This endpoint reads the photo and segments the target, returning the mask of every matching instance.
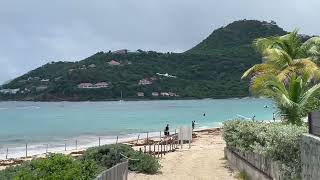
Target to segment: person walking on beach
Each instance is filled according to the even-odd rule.
[[[192,121],[192,131],[194,129],[195,125],[195,121]]]
[[[169,124],[167,124],[167,126],[165,128],[164,132],[165,136],[169,136]]]
[[[273,120],[275,123],[275,113],[273,113]]]
[[[256,118],[255,114],[252,118],[252,121],[255,121],[255,116]]]

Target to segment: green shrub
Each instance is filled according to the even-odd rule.
[[[159,163],[153,156],[146,154],[141,153],[137,151],[135,151],[131,156],[132,159],[137,159],[140,161],[129,161],[129,169],[133,171],[144,172],[142,173],[152,174],[157,173],[160,168],[161,167]]]
[[[303,133],[307,132],[307,128],[304,126],[298,126],[286,124],[278,123],[264,123],[247,121],[235,120],[225,122],[223,127],[224,131],[223,136],[226,143],[229,148],[234,149],[241,151],[249,151],[258,153],[271,158],[276,161],[280,161],[283,165],[282,169],[286,175],[292,177],[296,177],[300,175],[301,169],[300,146],[300,141]]]
[[[235,178],[239,180],[249,180],[248,174],[243,170],[241,171],[240,171],[236,174]]]
[[[130,170],[149,174],[153,174],[159,171],[160,165],[157,159],[149,155],[138,152],[131,148],[130,146],[121,144],[113,144],[111,145],[106,145],[99,147],[97,147],[89,148],[81,158],[83,160],[93,160],[97,162],[97,164],[103,167],[109,168],[120,162],[123,157],[121,157],[120,153],[132,159],[138,159],[136,160],[129,160],[129,168]]]
[[[78,179],[85,180],[94,178],[97,172],[97,164],[93,161],[79,161],[74,159],[73,157],[60,154],[53,154],[45,158],[40,158],[25,162],[21,165],[13,167],[6,168],[6,169],[0,172],[0,179],[3,180],[21,179],[26,180],[41,180],[39,179],[54,180],[58,179],[71,180]]]

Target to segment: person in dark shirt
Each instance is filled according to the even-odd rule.
[[[165,136],[169,136],[169,124],[167,124],[167,126],[165,128],[164,132]]]
[[[192,131],[194,129],[195,125],[195,121],[192,121]]]
[[[275,121],[275,113],[273,113],[273,121]]]

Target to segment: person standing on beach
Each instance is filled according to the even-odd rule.
[[[275,113],[273,113],[273,120],[275,123]]]
[[[192,131],[194,129],[195,125],[195,121],[192,121]]]
[[[167,124],[167,126],[165,128],[164,132],[165,136],[169,136],[169,124]]]

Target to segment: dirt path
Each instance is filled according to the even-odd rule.
[[[224,158],[223,150],[225,146],[225,143],[222,138],[220,133],[214,132],[198,132],[197,137],[192,144],[191,148],[190,150],[186,144],[184,147],[184,149],[168,154],[160,160],[162,166],[161,173],[154,175],[148,175],[132,173],[129,173],[129,180],[230,180],[235,179],[233,174],[227,166],[227,162]]]

